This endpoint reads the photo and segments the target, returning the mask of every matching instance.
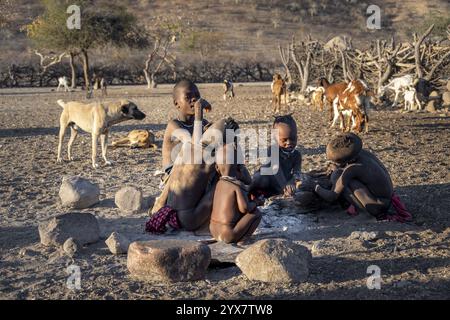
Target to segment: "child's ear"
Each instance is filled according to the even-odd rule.
[[[174,105],[175,105],[178,109],[179,105],[176,99],[173,100]]]

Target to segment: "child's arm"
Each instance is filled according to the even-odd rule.
[[[203,133],[203,110],[202,99],[200,99],[194,104],[195,117],[193,131],[192,141],[194,145],[200,144]]]
[[[315,190],[318,195],[323,199],[328,202],[332,202],[338,199],[339,196],[344,190],[352,179],[362,173],[363,167],[361,164],[352,164],[345,168],[342,174],[338,179],[335,185],[333,185],[331,190],[327,190],[319,185],[316,185]]]
[[[294,178],[300,176],[301,172],[301,169],[302,157],[300,152],[298,152],[298,156],[295,159],[293,165],[293,169],[292,171]]]
[[[243,214],[251,213],[252,212],[257,208],[257,204],[253,201],[248,201],[247,197],[245,196],[240,188],[237,188],[235,192],[239,211]]]
[[[291,196],[295,193],[296,189],[296,180],[299,179],[301,172],[301,155],[299,151],[298,154],[295,158],[293,162],[292,171],[292,178],[287,181],[286,186],[284,190],[285,195],[290,196]]]

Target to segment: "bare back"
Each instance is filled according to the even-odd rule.
[[[238,201],[238,197],[242,198],[246,197],[240,187],[230,182],[221,180],[217,183],[214,196],[212,216],[211,217],[212,221],[223,224],[233,226],[237,223],[242,216],[242,214],[239,210]]]

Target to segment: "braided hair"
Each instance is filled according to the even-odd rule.
[[[297,125],[295,120],[292,116],[292,114],[287,114],[289,115],[275,116],[275,118],[273,123],[273,127],[274,129],[277,124],[285,124],[291,127],[296,128],[297,128]]]

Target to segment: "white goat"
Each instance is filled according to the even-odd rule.
[[[407,88],[413,86],[414,82],[414,78],[413,75],[409,74],[401,77],[395,78],[387,85],[380,88],[379,96],[383,96],[387,88],[395,91],[395,96],[394,101],[392,107],[395,107],[396,104],[398,99],[399,94]]]
[[[417,93],[414,87],[415,86],[411,86],[406,88],[404,94],[405,106],[404,110],[407,111],[411,111],[415,110],[415,104],[417,104],[417,110],[421,110],[421,106],[420,102],[417,97]]]
[[[58,86],[56,91],[59,91],[61,87],[64,87],[64,91],[67,92],[71,91],[70,90],[68,84],[68,80],[66,76],[65,76],[58,78]]]

